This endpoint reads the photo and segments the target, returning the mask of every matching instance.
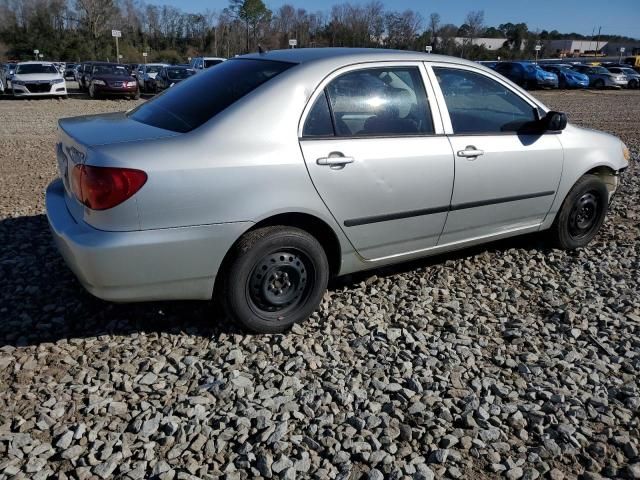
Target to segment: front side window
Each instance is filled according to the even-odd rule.
[[[188,132],[198,127],[228,107],[266,82],[295,65],[291,63],[252,59],[237,59],[224,62],[214,69],[205,71],[193,77],[187,82],[182,82],[158,96],[144,103],[129,113],[129,117],[136,121],[157,127],[178,132]]]
[[[331,106],[337,136],[353,137],[433,134],[434,129],[429,105],[419,69],[415,67],[386,67],[358,70],[344,74],[332,81],[326,89]]]
[[[455,134],[487,134],[523,131],[538,119],[533,107],[520,97],[503,85],[484,75],[470,71],[440,67],[433,67],[445,100],[452,125]]]

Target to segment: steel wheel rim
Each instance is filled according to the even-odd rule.
[[[595,192],[586,192],[576,200],[571,210],[569,217],[569,234],[575,239],[580,239],[590,235],[597,226],[597,221],[601,213],[602,203]]]
[[[305,303],[315,284],[315,267],[310,257],[301,250],[291,248],[277,250],[262,257],[256,264],[248,278],[246,288],[248,302],[252,310],[261,317],[277,320]]]

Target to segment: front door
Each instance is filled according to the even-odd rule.
[[[453,186],[454,162],[451,147],[439,124],[435,127],[429,97],[423,81],[424,67],[418,64],[402,64],[351,68],[327,81],[315,98],[305,120],[300,143],[310,176],[317,190],[330,211],[360,255],[366,259],[378,259],[424,249],[436,245],[445,223]]]
[[[455,158],[455,179],[450,212],[439,245],[535,227],[541,223],[550,209],[561,177],[563,162],[562,146],[556,133],[524,134],[523,126],[538,119],[534,105],[502,83],[482,72],[471,69],[434,66],[432,71],[440,87],[438,94],[448,108],[442,110]]]

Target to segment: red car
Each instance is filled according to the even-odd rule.
[[[131,76],[124,65],[112,63],[97,63],[93,65],[88,87],[90,97],[95,99],[104,96],[120,96],[137,99],[141,96],[136,79]]]

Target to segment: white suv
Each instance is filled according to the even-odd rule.
[[[203,70],[224,62],[226,59],[219,57],[196,57],[191,60],[190,64],[190,68],[196,70],[196,73]]]
[[[47,96],[51,95],[60,96],[67,96],[66,84],[63,76],[53,63],[43,62],[22,62],[17,64],[14,75],[11,79],[11,87],[14,96],[18,97],[29,96]]]

